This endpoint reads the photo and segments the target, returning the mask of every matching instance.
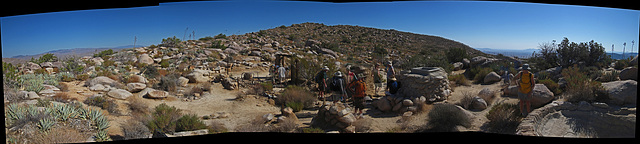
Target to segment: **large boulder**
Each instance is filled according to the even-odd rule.
[[[154,60],[147,54],[141,54],[138,59],[138,63],[153,64],[154,62]]]
[[[189,81],[189,79],[184,77],[179,77],[177,81],[178,85],[183,87],[187,86],[187,85]]]
[[[483,110],[487,108],[488,105],[486,101],[478,96],[475,97],[474,96],[472,102],[470,106],[471,106],[471,109],[479,110]]]
[[[499,75],[495,72],[491,71],[493,72],[491,72],[484,77],[484,83],[487,84],[491,84],[497,82],[499,82],[501,79],[500,75]]]
[[[419,67],[415,68],[412,68],[411,71],[401,71],[397,78],[402,85],[402,89],[401,87],[396,95],[405,97],[411,99],[418,97],[423,96],[430,102],[441,101],[446,100],[451,93],[451,89],[448,80],[446,71],[439,67]]]
[[[532,108],[535,108],[540,107],[550,102],[554,99],[554,95],[552,91],[551,91],[543,84],[536,84],[534,89],[533,91],[531,103]]]
[[[90,87],[91,87],[97,84],[106,85],[114,86],[114,85],[118,84],[118,82],[108,77],[102,76],[98,76],[86,82],[86,85]]]
[[[542,106],[547,103],[552,101],[554,98],[554,94],[543,84],[536,84],[533,92],[532,97],[531,104],[532,108],[536,108]],[[506,89],[504,94],[513,97],[517,98],[518,92],[519,91],[517,86],[510,86]]]
[[[234,90],[236,86],[236,84],[232,81],[234,80],[230,78],[226,78],[222,80],[221,83],[224,88],[230,90]]]
[[[128,91],[121,89],[111,89],[107,94],[108,96],[114,98],[124,100],[131,96],[133,96],[133,94]]]
[[[189,83],[205,83],[210,81],[210,78],[205,76],[204,75],[203,73],[198,71],[195,71],[191,73],[187,75],[185,75],[187,76],[185,77],[189,79]]]
[[[633,67],[627,67],[620,71],[619,76],[620,80],[633,80],[637,81],[638,69],[639,68]]]
[[[140,92],[139,95],[141,97],[153,98],[156,99],[165,98],[169,96],[169,93],[165,91],[153,89],[154,88],[146,88]]]
[[[609,93],[610,102],[608,103],[618,105],[623,105],[630,104],[635,106],[636,105],[637,95],[637,81],[631,80],[625,80],[621,81],[614,81],[610,82],[602,83],[603,88]]]
[[[125,86],[127,86],[127,90],[130,92],[138,92],[146,88],[146,84],[142,83],[129,83]]]
[[[145,83],[145,85],[148,81],[145,77],[138,75],[131,75],[129,78],[130,81],[128,82],[133,83]]]
[[[90,87],[89,86],[89,90],[96,91],[101,91],[105,89],[105,86],[101,84],[96,84],[94,85]]]

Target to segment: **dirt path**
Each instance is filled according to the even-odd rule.
[[[186,114],[195,114],[201,117],[221,112],[228,113],[229,117],[207,120],[203,120],[208,126],[213,122],[222,124],[232,133],[236,127],[244,124],[248,124],[255,119],[269,113],[277,115],[280,114],[280,108],[268,103],[265,98],[259,98],[250,97],[241,101],[235,100],[238,95],[243,92],[240,90],[225,90],[220,83],[212,83],[212,88],[209,94],[203,95],[200,99],[187,102],[174,97],[161,100],[141,98],[142,102],[146,103],[150,109],[162,103],[181,109]],[[364,112],[364,119],[369,119],[371,123],[370,132],[397,132],[397,129],[402,127],[421,126],[427,124],[426,117],[427,113],[414,114],[411,118],[410,123],[405,123],[401,114],[380,113],[369,105]],[[129,113],[126,100],[116,100],[122,114],[110,114],[109,119],[111,122],[111,126],[108,130],[109,135],[123,136],[120,125],[132,119]],[[472,126],[464,131],[482,131],[481,126],[488,121],[485,116],[486,114],[495,103],[503,102],[510,103],[517,103],[517,99],[510,97],[504,97],[498,92],[494,101],[487,109],[480,111],[469,111],[475,115],[472,121]],[[454,91],[447,101],[449,103],[457,103],[463,97],[462,93],[466,91],[475,94],[484,88],[489,88],[493,90],[500,90],[500,83],[496,83],[489,85],[473,84],[470,86],[458,86],[454,88]],[[87,87],[83,87],[85,81],[76,81],[74,82],[67,82],[68,88],[68,94],[79,101],[83,101],[90,96],[100,92],[89,91]],[[317,110],[304,110],[296,113],[299,119],[299,127],[310,127],[311,120],[317,115]],[[266,69],[252,68],[254,69],[247,69],[243,67],[235,68],[231,73],[235,77],[239,77],[245,72],[254,73],[254,77],[267,77],[268,73]],[[137,92],[133,94],[137,97]],[[383,94],[383,91],[378,92]],[[275,89],[277,91],[282,89]]]

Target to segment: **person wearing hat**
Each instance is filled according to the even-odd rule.
[[[517,86],[518,84],[518,99],[520,100],[519,105],[521,114],[524,116],[531,112],[531,104],[532,94],[535,86],[534,75],[534,74],[530,72],[531,68],[530,70],[529,64],[523,64],[519,72],[515,77],[515,79],[518,79]],[[524,112],[525,108],[522,107],[526,107],[526,112],[525,111]]]
[[[361,73],[356,75],[358,78],[354,82],[349,84],[347,87],[349,91],[352,91],[353,95],[353,100],[354,108],[355,106],[354,112],[358,117],[362,117],[364,106],[364,99],[366,90],[366,86],[365,81],[366,75]]]
[[[387,78],[387,88],[385,89],[388,89],[390,84],[391,84],[390,81],[391,78],[395,77],[396,73],[391,61],[390,60],[387,64],[387,76],[386,74]]]
[[[334,103],[341,100],[343,103],[347,95],[345,89],[346,83],[341,72],[339,71],[335,73],[333,79],[332,77],[332,81],[331,88],[334,93],[332,98]]]
[[[401,87],[400,81],[399,83],[395,77],[391,77],[393,78],[390,78],[389,85],[388,85],[386,90],[389,90],[384,93],[388,95],[394,96]]]
[[[319,92],[318,96],[320,99],[324,99],[324,92],[326,91],[327,85],[326,81],[327,77],[327,73],[329,70],[330,69],[326,66],[324,66],[321,70],[316,76],[315,79],[316,83],[318,83],[318,92]]]

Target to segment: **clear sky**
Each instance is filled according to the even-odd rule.
[[[159,44],[163,38],[175,36],[182,39],[188,27],[188,34],[194,31],[197,38],[223,33],[227,35],[251,33],[280,26],[309,22],[322,23],[326,25],[354,25],[384,29],[395,29],[400,31],[439,36],[457,41],[475,48],[520,49],[536,48],[542,42],[560,41],[565,37],[574,42],[586,42],[593,40],[603,45],[608,53],[614,43],[616,52],[622,51],[623,43],[627,43],[626,50],[631,50],[631,41],[635,41],[634,52],[638,52],[640,11],[623,9],[584,6],[509,2],[481,1],[419,1],[385,2],[334,3],[322,2],[276,1],[224,1],[206,2],[195,2],[162,3],[158,6],[128,8],[87,10],[33,14],[0,18],[1,27],[2,57],[37,54],[58,49],[115,47],[133,44],[134,36],[138,38],[136,45]]]

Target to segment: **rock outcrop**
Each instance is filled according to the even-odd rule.
[[[446,100],[451,93],[451,89],[449,83],[445,70],[439,67],[419,67],[415,68],[412,68],[411,71],[404,71],[397,77],[398,81],[403,85],[398,91],[397,95],[411,99],[423,96],[427,99],[428,102],[433,102]]]

